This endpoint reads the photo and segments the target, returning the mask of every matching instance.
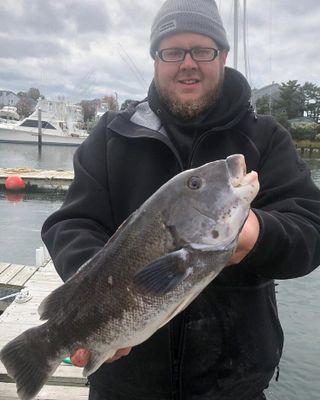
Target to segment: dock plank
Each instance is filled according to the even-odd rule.
[[[13,279],[19,272],[23,270],[25,266],[23,265],[11,264],[10,267],[7,268],[1,273],[0,278],[0,283],[7,284],[8,284],[10,280],[14,280]]]
[[[72,400],[70,399],[79,400],[88,400],[88,387],[75,387],[65,386],[63,387],[46,385],[34,399],[35,400]],[[16,393],[16,386],[12,383],[4,383],[0,385],[0,400],[19,400],[19,399]]]
[[[9,267],[10,263],[5,263],[1,262],[0,265],[0,274],[4,271]]]
[[[11,285],[20,286],[24,286],[29,279],[33,276],[38,269],[39,268],[28,266],[26,266],[18,272],[13,278],[8,281],[8,284]]]

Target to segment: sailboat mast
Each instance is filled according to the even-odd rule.
[[[238,29],[239,11],[238,13],[239,7],[239,0],[234,0],[234,58],[233,62],[234,66],[234,69],[237,69],[238,63]]]
[[[245,75],[248,79],[249,76],[248,74],[249,74],[247,48],[247,4],[246,0],[243,0],[243,37],[244,55],[244,61],[245,71]]]

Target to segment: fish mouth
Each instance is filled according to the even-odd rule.
[[[226,158],[226,163],[229,176],[232,186],[237,187],[238,187],[245,177],[246,175],[246,165],[244,156],[241,154],[235,154]]]
[[[247,170],[244,156],[241,154],[235,154],[226,158],[226,163],[231,185],[235,188],[243,188],[249,186],[253,187],[252,193],[254,193],[253,199],[254,198],[259,189],[258,174],[254,170],[247,174]]]

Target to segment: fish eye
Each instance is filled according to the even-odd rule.
[[[199,189],[202,185],[202,181],[200,177],[194,176],[193,176],[189,178],[187,184],[190,189],[195,190]]]

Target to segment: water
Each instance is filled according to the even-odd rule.
[[[284,349],[282,358],[280,364],[280,376],[278,382],[272,381],[266,392],[268,400],[319,400],[320,396],[320,340],[319,336],[320,332],[320,314],[319,310],[320,302],[320,267],[305,277],[291,280],[278,281],[277,292],[278,306],[279,314],[285,337]],[[320,186],[320,158],[305,159],[310,168],[312,177],[319,188]]]
[[[58,169],[73,170],[72,160],[76,147],[72,146],[42,146],[41,155],[38,154],[38,149],[37,145],[19,144],[10,144],[0,143],[0,168],[4,168],[25,167],[39,169]]]
[[[278,383],[273,380],[267,392],[269,400],[299,400],[303,399],[312,400],[319,400],[320,396],[320,341],[319,337],[320,329],[320,315],[319,311],[320,299],[320,268],[307,276],[297,279],[278,282],[277,290],[278,306],[280,318],[285,336],[285,342],[283,355],[280,365],[280,378]]]
[[[40,231],[43,223],[46,218],[61,205],[63,198],[61,195],[39,194],[24,194],[10,195],[0,192],[0,217],[1,225],[0,248],[0,262],[6,262],[29,265],[35,265],[35,256],[36,248],[39,248],[42,244],[40,236]]]
[[[267,392],[268,400],[319,400],[320,396],[320,314],[319,310],[320,302],[320,268],[307,276],[297,279],[277,282],[279,313],[285,335],[285,344],[284,351],[280,366],[280,378],[279,382],[272,381]],[[18,197],[10,196],[0,193],[0,217],[1,225],[0,248],[0,262],[7,262],[35,265],[35,249],[41,246],[40,229],[46,217],[59,207],[63,200],[62,196],[31,194]],[[28,145],[5,145],[0,143],[0,167],[22,167],[52,169],[60,168],[67,169],[72,169],[72,158],[75,148],[69,148],[44,146],[40,158],[37,154],[37,147]],[[311,159],[307,161],[310,167],[313,178],[320,188],[320,159]]]

